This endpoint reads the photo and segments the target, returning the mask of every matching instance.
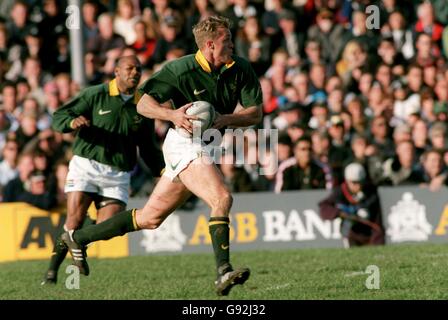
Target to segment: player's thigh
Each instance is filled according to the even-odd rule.
[[[87,211],[93,200],[93,198],[87,193],[80,191],[67,192],[67,217],[65,225],[69,230],[80,228],[84,220],[87,213]]]
[[[154,229],[158,227],[176,208],[187,200],[191,193],[180,181],[174,182],[164,176],[162,176],[156,185],[149,199],[143,208],[137,211],[137,224],[142,228]]]
[[[206,202],[211,208],[215,207],[217,203],[221,202],[230,198],[230,192],[221,173],[213,162],[209,161],[203,157],[200,157],[191,162],[187,168],[178,175],[183,184],[194,194]]]

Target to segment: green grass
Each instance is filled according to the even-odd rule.
[[[8,263],[0,263],[0,299],[203,299],[370,299],[448,299],[448,245],[406,245],[350,249],[312,249],[273,251],[236,252],[231,255],[234,266],[249,265],[253,273],[246,285],[234,287],[228,297],[218,298],[214,292],[214,261],[211,254],[202,254],[130,257],[119,259],[89,259],[91,275],[87,277],[81,277],[79,290],[69,290],[65,288],[65,280],[67,276],[64,271],[70,260],[66,259],[60,272],[58,285],[50,287],[41,287],[39,283],[48,263],[44,261],[27,261]],[[363,273],[368,265],[377,265],[380,269],[380,290],[369,290],[364,286],[368,275]]]

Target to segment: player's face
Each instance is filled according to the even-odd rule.
[[[141,74],[141,66],[140,62],[136,59],[126,59],[121,61],[120,65],[116,68],[116,77],[120,87],[126,90],[132,90],[136,88],[140,80]]]
[[[362,189],[362,184],[359,182],[351,181],[347,181],[347,186],[351,193],[355,194],[361,191]]]
[[[213,42],[213,56],[215,63],[214,63],[217,68],[223,65],[232,61],[233,45],[232,38],[230,30],[225,28],[221,28],[218,36]]]

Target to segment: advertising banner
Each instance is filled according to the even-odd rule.
[[[323,190],[314,191],[292,191],[279,194],[267,193],[257,193],[235,194],[231,215],[230,234],[232,251],[336,247],[343,247],[340,231],[340,218],[333,221],[323,220],[319,217],[318,202],[327,196],[329,191]],[[387,244],[428,242],[448,243],[448,188],[434,192],[414,186],[386,187],[379,188]],[[138,231],[106,241],[101,241],[90,246],[88,250],[89,257],[121,257],[132,255],[208,252],[212,251],[208,225],[209,217],[209,208],[200,200],[193,210],[176,210],[158,229]],[[0,203],[0,240],[2,244],[0,252],[0,261],[10,261],[28,259],[49,259],[53,246],[53,240],[62,229],[66,216],[59,211],[47,212],[23,203]],[[131,199],[127,208],[141,208],[146,203],[146,199]],[[92,207],[89,211],[91,217],[96,218]]]

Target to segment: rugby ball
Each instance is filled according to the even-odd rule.
[[[193,135],[183,128],[176,128],[179,134],[185,137],[191,137],[197,134],[201,136],[205,130],[209,129],[212,125],[215,119],[216,114],[213,105],[206,101],[195,101],[190,108],[187,109],[186,114],[191,115],[198,117],[198,120],[190,120],[193,124]]]

